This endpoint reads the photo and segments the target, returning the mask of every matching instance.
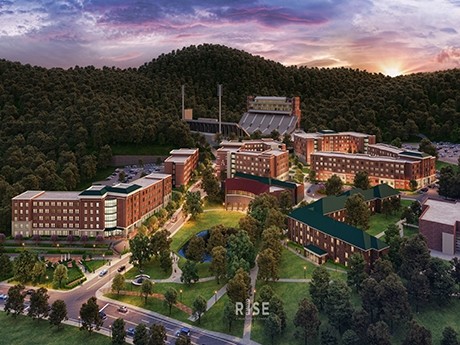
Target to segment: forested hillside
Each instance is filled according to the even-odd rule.
[[[77,67],[68,70],[43,68],[0,60],[0,231],[10,230],[10,198],[26,189],[75,189],[79,181],[93,179],[97,169],[107,165],[111,155],[111,144],[136,143],[166,144],[177,147],[193,145],[193,140],[186,125],[180,121],[180,84],[186,84],[186,107],[194,108],[194,117],[216,117],[217,109],[216,84],[223,83],[223,115],[226,120],[238,121],[245,108],[247,95],[300,96],[302,101],[302,127],[307,130],[325,128],[362,131],[377,134],[380,140],[388,141],[396,137],[406,139],[409,135],[421,132],[433,139],[460,141],[460,69],[394,78],[350,69],[316,69],[290,67],[223,46],[204,45],[197,47],[193,46],[162,55],[137,69]]]

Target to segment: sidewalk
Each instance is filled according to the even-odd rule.
[[[244,322],[243,339],[246,343],[247,343],[251,342],[250,337],[251,339],[252,320],[252,318],[254,299],[255,297],[253,292],[255,288],[258,274],[258,268],[257,262],[255,266],[250,272],[251,284],[250,306],[250,311],[246,313]]]
[[[404,237],[404,231],[403,224],[405,220],[406,219],[402,219],[397,222],[396,223],[400,230],[400,236],[401,238]],[[376,238],[380,238],[384,236],[385,235],[385,231],[383,231],[375,236]]]
[[[218,290],[216,294],[215,294],[210,298],[209,298],[207,302],[207,306],[206,311],[208,311],[220,298],[224,296],[227,290],[227,285],[226,283],[223,287]],[[193,322],[195,322],[197,319],[196,315],[194,314],[193,314],[187,319]]]

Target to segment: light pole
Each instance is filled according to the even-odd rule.
[[[82,317],[78,316],[78,324],[80,328],[80,324],[81,318]]]
[[[179,290],[180,294],[180,300],[182,303],[182,296],[183,290],[181,289]]]
[[[215,290],[214,293],[215,298],[215,302],[217,302],[217,290]]]
[[[110,336],[112,336],[112,325],[109,325]]]
[[[304,271],[304,279],[306,279],[306,271],[307,267],[305,266],[303,267]]]

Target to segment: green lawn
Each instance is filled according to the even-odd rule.
[[[211,209],[219,209],[224,210],[224,205],[223,207],[222,203],[217,202],[213,201],[210,201],[206,198],[204,201],[204,207],[203,205],[204,210]]]
[[[44,320],[39,321],[23,316],[19,316],[15,318],[6,315],[6,313],[0,312],[0,326],[1,344],[28,345],[44,344],[49,345],[79,345],[83,344],[94,345],[107,345],[111,344],[111,339],[103,335],[81,331],[76,327],[65,325],[60,329],[50,326],[49,322]]]
[[[94,272],[99,268],[103,266],[107,263],[107,260],[91,260],[89,261],[84,261],[84,264],[90,272]]]
[[[408,237],[412,237],[419,233],[419,229],[417,228],[410,227],[406,226],[403,226],[404,236]]]
[[[111,145],[113,155],[149,155],[168,156],[173,147],[164,145],[145,144],[139,145],[134,144],[130,144],[124,143],[126,144],[115,144]]]
[[[298,279],[311,278],[312,272],[316,265],[299,257],[287,249],[283,248],[279,270],[280,274],[279,273],[280,278],[293,278]]]
[[[220,211],[213,211],[205,212],[199,215],[196,220],[190,220],[173,236],[171,245],[171,249],[176,252],[193,236],[197,233],[203,230],[209,229],[213,226],[220,224],[229,227],[236,227],[240,218],[244,216],[244,214],[240,212],[232,211],[224,211],[226,212]]]
[[[171,269],[166,272],[166,274],[160,267],[159,260],[154,259],[147,263],[143,265],[143,272],[151,277],[151,279],[166,279],[170,277],[171,275]],[[133,267],[128,271],[126,272],[125,277],[127,279],[133,279],[135,276],[140,274],[140,273],[137,267]]]
[[[456,172],[458,169],[458,165],[450,163],[437,160],[436,163],[436,170],[440,170],[444,167],[448,167],[448,166],[452,167]]]
[[[414,200],[409,200],[403,199],[405,200],[401,200],[401,207],[403,208],[408,207],[412,204]]]
[[[215,291],[220,289],[224,285],[224,281],[219,284],[215,281],[210,281],[208,282],[198,283],[187,286],[183,284],[171,283],[156,283],[154,286],[154,293],[164,294],[168,288],[172,287],[178,291],[178,300],[191,308],[195,298],[199,295],[203,296],[207,300],[213,296]],[[155,298],[149,297],[146,304],[144,304],[144,298],[139,296],[127,296],[112,294],[107,294],[108,297],[157,312],[164,315],[168,315],[169,311],[168,307],[165,307],[163,301]],[[190,316],[176,308],[173,307],[171,317],[186,322],[191,322],[186,319]],[[128,283],[126,284],[127,290],[136,291],[140,291],[140,288]],[[182,290],[182,294],[180,294],[180,290]]]
[[[386,229],[390,224],[394,224],[398,221],[400,220],[400,215],[388,215],[388,216],[380,213],[376,213],[370,217],[369,228],[367,231],[369,234],[374,236],[386,230]]]

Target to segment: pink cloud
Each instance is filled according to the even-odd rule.
[[[460,47],[448,47],[443,49],[437,54],[436,58],[439,63],[445,63],[452,62],[458,65],[460,65]]]

